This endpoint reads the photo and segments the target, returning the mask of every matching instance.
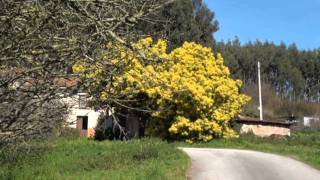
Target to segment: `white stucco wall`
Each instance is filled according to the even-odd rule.
[[[311,127],[311,124],[317,122],[319,122],[319,118],[315,117],[303,117],[303,123],[304,127]]]
[[[69,127],[73,128],[77,128],[76,127],[77,116],[88,116],[88,128],[95,128],[98,122],[99,115],[103,112],[101,111],[95,111],[94,109],[90,108],[80,109],[79,106],[79,95],[84,95],[83,93],[79,94],[77,95],[75,95],[71,97],[63,98],[63,102],[67,103],[70,108],[70,112],[68,116],[67,117],[67,122],[70,123]]]
[[[88,116],[88,128],[95,128],[98,122],[98,119],[101,112],[92,110],[93,109],[82,109],[72,108],[70,111],[70,113],[67,118],[67,122],[71,123],[70,124],[69,126],[73,128],[76,128],[76,124],[77,116]]]

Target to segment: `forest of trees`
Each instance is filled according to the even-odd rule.
[[[320,49],[314,50],[299,50],[295,44],[292,44],[288,46],[282,43],[278,46],[272,42],[262,42],[258,40],[254,42],[250,42],[242,46],[237,38],[234,40],[226,43],[222,42],[217,43],[214,48],[216,52],[222,53],[225,58],[225,63],[231,70],[234,77],[243,80],[247,84],[257,83],[257,61],[260,61],[262,65],[262,78],[264,83],[271,84],[278,96],[291,101],[316,102],[320,102],[320,53],[319,55]]]
[[[185,41],[192,42],[196,42],[201,44],[207,47],[214,47],[215,42],[213,34],[219,30],[218,22],[215,18],[215,14],[210,10],[202,0],[177,0],[170,4],[154,15],[152,18],[157,20],[157,23],[149,23],[145,21],[138,24],[137,27],[143,34],[147,34],[155,38],[164,38],[168,40],[170,45],[169,50],[173,49],[182,45]]]

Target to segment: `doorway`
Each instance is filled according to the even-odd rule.
[[[88,130],[88,116],[77,116],[76,128],[79,130],[81,135],[83,136],[87,136]]]

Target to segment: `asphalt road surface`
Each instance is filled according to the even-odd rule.
[[[181,148],[192,158],[192,168],[190,174],[190,178],[193,180],[320,180],[320,171],[317,170],[299,161],[290,158],[277,155],[253,151],[245,150],[220,149],[200,148]]]

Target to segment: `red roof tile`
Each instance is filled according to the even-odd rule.
[[[257,118],[245,117],[239,117],[239,119],[237,121],[241,123],[245,123],[248,122],[246,123],[262,124],[280,125],[290,126],[293,123],[288,122],[287,120],[281,119],[265,119],[261,120]]]
[[[78,84],[80,81],[80,79],[75,77],[71,78],[54,78],[53,83],[58,86],[61,87],[72,87],[78,85]]]

